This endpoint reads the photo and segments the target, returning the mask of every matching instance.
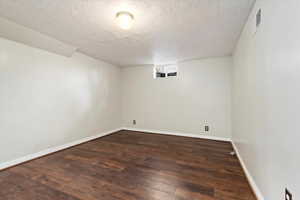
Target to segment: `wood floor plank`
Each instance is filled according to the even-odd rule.
[[[50,199],[61,200],[187,200],[252,200],[256,199],[248,183],[237,157],[229,154],[233,146],[228,142],[163,135],[129,131],[120,131],[114,134],[73,147],[11,168],[0,172],[0,200],[46,200]]]

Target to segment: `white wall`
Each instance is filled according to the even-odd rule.
[[[179,64],[179,73],[178,77],[172,77],[165,79],[153,79],[153,66],[130,67],[122,69],[122,112],[123,126],[130,128],[186,133],[200,135],[204,130],[205,123],[211,126],[211,132],[207,135],[219,137],[229,138],[231,133],[230,123],[231,119],[230,109],[231,99],[230,91],[231,89],[231,73],[232,61],[231,57],[218,58],[190,61]],[[133,119],[137,120],[137,125],[132,124]]]
[[[57,146],[106,131],[119,128],[121,124],[120,115],[121,108],[120,95],[120,69],[109,64],[93,59],[81,54],[76,53],[73,57],[69,58],[50,53],[7,40],[0,38],[0,164],[30,154],[35,153],[48,148]]]
[[[300,128],[300,49],[300,0],[258,0],[246,26],[243,32],[234,54],[233,97],[233,139],[248,169],[266,200],[280,200],[284,199],[284,190],[287,186],[294,195],[294,199],[300,199],[300,150],[299,146],[300,136],[299,132]],[[262,8],[262,23],[255,35],[255,14],[259,8]]]

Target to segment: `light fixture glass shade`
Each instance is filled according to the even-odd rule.
[[[121,28],[125,30],[127,30],[131,28],[133,24],[134,17],[131,13],[127,12],[123,12],[125,11],[122,12],[118,12],[116,15],[117,22],[120,27]]]

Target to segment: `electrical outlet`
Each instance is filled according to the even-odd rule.
[[[262,16],[262,12],[260,8],[257,12],[256,17],[256,26],[258,29],[261,24]]]
[[[293,200],[292,195],[288,189],[286,187],[285,192],[285,200]]]
[[[133,120],[133,125],[136,125],[136,120]]]
[[[205,132],[209,132],[209,126],[207,125],[205,125]]]

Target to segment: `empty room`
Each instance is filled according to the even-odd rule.
[[[300,147],[298,147],[300,124],[300,0],[43,0],[0,0],[0,200],[300,200]]]

